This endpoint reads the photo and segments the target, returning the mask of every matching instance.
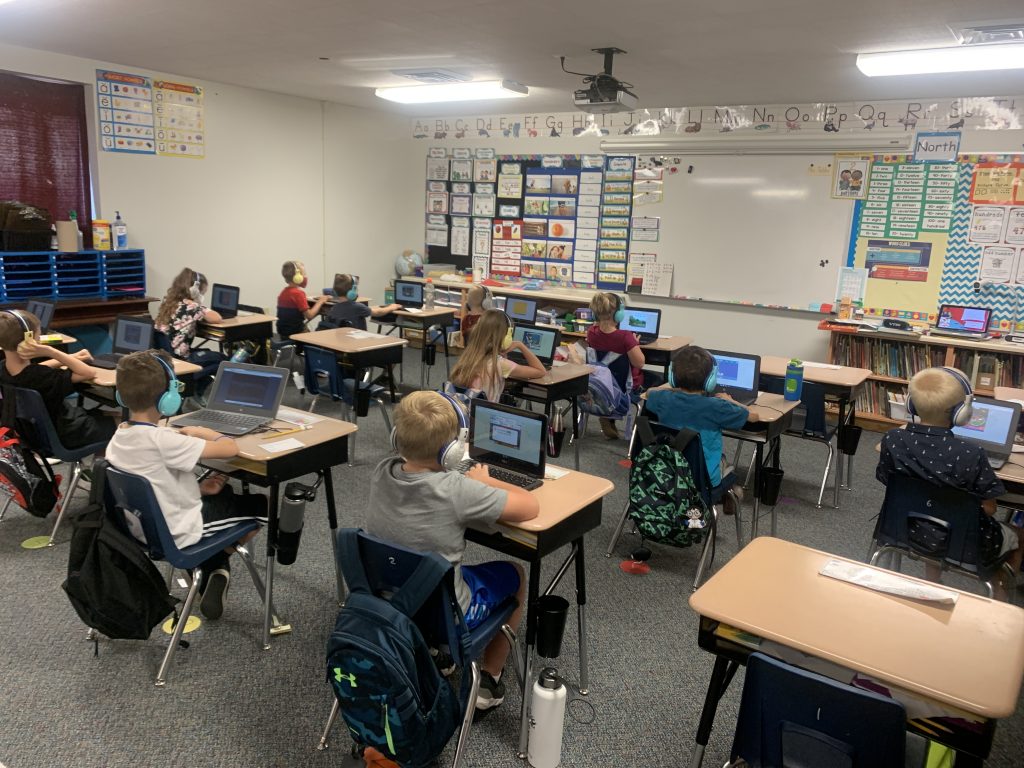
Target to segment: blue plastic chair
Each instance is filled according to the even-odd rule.
[[[985,587],[990,598],[994,595],[992,579],[1002,569],[1008,573],[1011,584],[1015,574],[1007,562],[1008,553],[994,563],[983,564],[978,561],[980,531],[981,499],[961,489],[935,485],[923,479],[895,473],[889,478],[882,507],[875,526],[870,564],[875,565],[884,552],[898,558],[903,553],[912,559],[929,562],[943,570],[951,570],[979,580]],[[899,572],[899,559],[889,566]]]
[[[683,449],[683,455],[690,467],[696,487],[708,507],[712,510],[711,529],[705,539],[692,588],[696,590],[699,586],[714,550],[714,538],[717,534],[717,523],[720,506],[735,484],[735,475],[731,473],[722,479],[717,487],[711,485],[699,433],[692,432],[692,437]],[[634,461],[642,449],[653,441],[660,432],[672,435],[682,435],[690,430],[673,430],[643,416],[636,418],[635,439],[631,443],[630,461]],[[610,557],[621,535],[629,515],[630,502],[628,495],[622,514],[607,548],[606,556]],[[736,512],[735,516],[737,547],[742,548],[742,524],[739,499],[734,497]]]
[[[107,440],[73,448],[64,446],[58,434],[40,393],[35,390],[14,387],[16,428],[19,435],[27,444],[30,449],[41,456],[43,460],[53,458],[70,464],[72,469],[67,486],[58,503],[58,515],[47,543],[48,548],[54,546],[56,534],[79,483],[83,466],[82,459],[102,451],[107,445]]]
[[[467,697],[463,703],[464,713],[452,767],[458,768],[461,764],[473,721],[476,697],[479,690],[481,675],[478,659],[498,632],[504,632],[514,650],[513,656],[516,676],[522,690],[522,674],[518,662],[518,652],[514,631],[505,623],[517,607],[515,596],[508,598],[472,631],[468,630],[456,596],[454,584],[454,567],[439,554],[417,552],[372,536],[356,528],[340,529],[337,535],[337,557],[339,566],[350,589],[364,588],[385,599],[406,584],[424,558],[432,560],[445,572],[440,588],[415,617],[425,636],[448,647],[454,660],[464,675],[469,672],[471,680]],[[318,749],[327,749],[330,732],[340,710],[340,704],[335,697]]]
[[[730,767],[741,758],[749,768],[792,768],[826,766],[830,768],[891,768],[904,765],[906,753],[906,711],[901,703],[873,692],[862,690],[787,664],[756,652],[748,660]]]
[[[173,567],[167,581],[172,579],[174,568],[190,572],[191,585],[156,677],[155,686],[165,686],[167,673],[192,609],[202,576],[200,565],[225,548],[234,546],[249,571],[261,600],[264,594],[264,585],[247,550],[237,542],[247,534],[259,528],[256,521],[245,521],[210,536],[191,546],[180,548],[176,545],[149,482],[146,478],[120,470],[108,464],[106,475],[107,504],[133,516],[139,525],[128,524],[129,532],[138,540],[137,532],[141,530],[146,542],[138,541],[153,561],[165,561]]]

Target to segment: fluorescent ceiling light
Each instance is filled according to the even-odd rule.
[[[856,64],[862,73],[869,77],[1013,69],[1024,68],[1024,43],[1014,43],[967,45],[956,47],[858,54]]]
[[[407,104],[416,104],[484,100],[525,97],[529,92],[527,86],[508,80],[487,81],[379,88],[375,90],[375,96],[391,101]]]

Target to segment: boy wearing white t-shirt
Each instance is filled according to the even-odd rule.
[[[225,459],[238,455],[238,445],[232,438],[203,427],[188,427],[178,430],[158,426],[161,415],[156,404],[172,385],[170,357],[159,351],[143,351],[130,354],[120,360],[117,367],[117,390],[121,401],[129,411],[129,419],[121,424],[108,445],[106,456],[111,465],[120,470],[145,477],[150,484],[176,545],[184,548],[250,518],[266,523],[267,501],[265,496],[254,494],[235,494],[224,475],[216,475],[199,483],[193,472],[200,459]],[[208,619],[217,619],[222,615],[230,574],[229,551],[221,551],[201,565],[204,576],[200,609]],[[237,543],[243,543],[255,535],[255,531]],[[136,521],[129,517],[130,526]]]

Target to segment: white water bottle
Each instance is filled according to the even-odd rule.
[[[557,768],[561,763],[561,753],[567,695],[567,689],[561,682],[555,669],[545,668],[533,686],[531,706],[531,726],[528,744],[528,763],[534,768]]]
[[[434,286],[431,278],[427,278],[424,288],[424,309],[429,311],[435,309],[435,286]]]
[[[128,245],[128,230],[126,222],[122,218],[119,211],[116,211],[116,217],[112,227],[112,242],[113,250],[118,251],[127,249]]]

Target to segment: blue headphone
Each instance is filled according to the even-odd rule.
[[[718,385],[718,372],[719,372],[717,360],[714,356],[709,353],[712,363],[711,369],[704,380],[703,387],[704,394],[712,394]],[[668,382],[670,387],[677,388],[674,375],[674,365],[670,363],[668,370]]]
[[[958,370],[947,367],[939,368],[952,376],[961,386],[964,392],[964,399],[953,406],[950,412],[951,425],[961,427],[968,424],[973,413],[973,391],[969,380]],[[906,404],[907,412],[914,417],[919,416],[911,398],[908,393]]]
[[[456,415],[458,427],[455,439],[443,444],[438,452],[437,461],[445,471],[454,471],[464,458],[469,438],[469,425],[466,415],[458,401],[446,393],[438,392],[452,407]],[[391,434],[391,444],[394,451],[401,453],[397,438],[397,430],[393,426]]]
[[[613,315],[613,319],[616,324],[617,325],[621,324],[625,317],[625,308],[623,299],[618,294],[612,293],[607,294],[615,299],[616,309]]]
[[[177,414],[181,407],[182,402],[181,391],[181,386],[174,373],[173,367],[157,354],[151,354],[164,370],[167,376],[167,389],[158,398],[156,406],[161,416],[168,417]],[[119,390],[115,390],[115,399],[118,405],[123,408],[127,407],[122,400]]]
[[[351,279],[352,283],[351,288],[347,291],[346,296],[347,300],[352,301],[356,301],[359,295],[358,290],[358,285],[356,277],[353,275],[346,275]]]

